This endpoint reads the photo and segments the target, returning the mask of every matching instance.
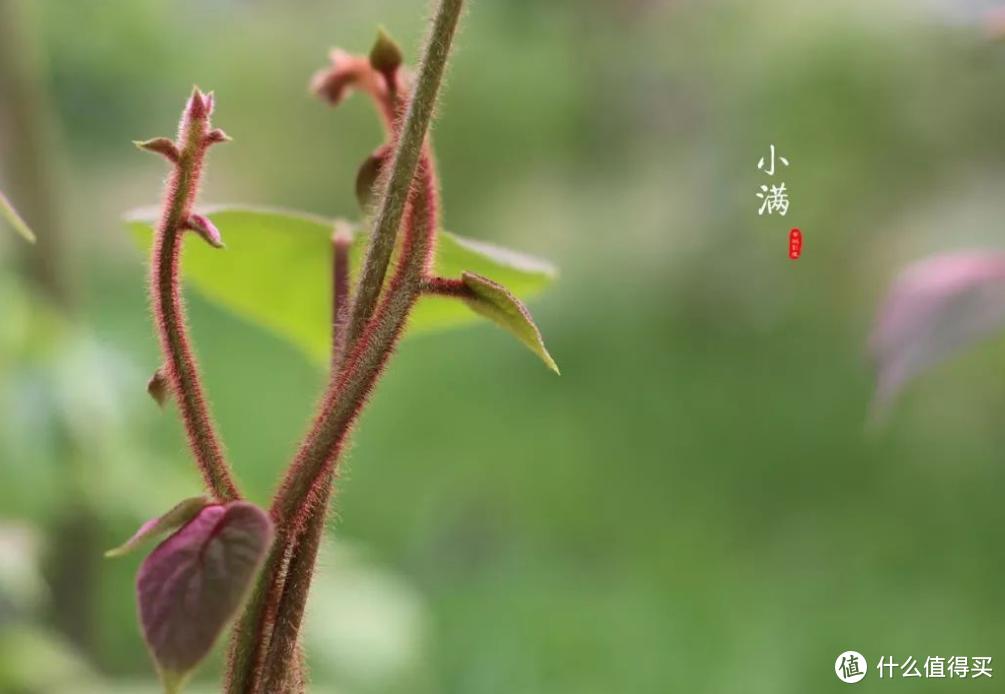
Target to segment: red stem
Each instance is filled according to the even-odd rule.
[[[212,111],[212,97],[195,90],[183,114],[179,130],[178,155],[168,181],[164,211],[155,235],[151,266],[151,295],[157,330],[164,359],[163,375],[170,387],[178,406],[190,447],[209,490],[222,502],[242,498],[224,457],[223,450],[203,394],[197,363],[189,340],[181,292],[180,273],[182,240],[197,192],[206,150],[215,140],[210,134],[210,115]]]
[[[461,279],[457,279],[437,277],[429,277],[423,282],[422,289],[423,293],[432,295],[448,297],[463,298],[476,298],[475,294]]]
[[[343,223],[337,222],[332,239],[332,289],[333,293],[332,306],[331,367],[333,371],[337,369],[338,359],[344,347],[344,338],[345,326],[349,316],[348,312],[351,298],[350,278],[350,254],[352,242],[352,236],[349,230],[343,227]]]
[[[421,289],[425,273],[430,263],[437,224],[437,188],[426,135],[451,42],[464,0],[440,0],[419,73],[416,89],[395,139],[390,173],[381,188],[380,204],[354,300],[345,343],[347,357],[333,373],[313,424],[279,488],[270,511],[277,525],[277,537],[251,600],[235,633],[226,688],[229,694],[255,694],[267,678],[266,691],[283,691],[290,685],[289,669],[294,653],[309,580],[286,591],[289,568],[303,565],[310,574],[323,523],[316,518],[326,509],[339,456],[361,410],[394,349]],[[396,270],[385,292],[383,280],[403,215],[405,231]],[[322,90],[334,101],[340,99],[346,84],[336,72],[336,81],[322,81]],[[318,534],[302,546],[305,550],[299,558],[296,544],[308,526]],[[400,90],[387,89],[391,103]],[[384,108],[386,118],[397,111],[393,108]],[[392,79],[396,70],[380,73]],[[284,600],[293,600],[293,605],[285,606]],[[295,619],[286,619],[288,611]]]
[[[417,173],[420,184],[417,188],[407,214],[400,259],[386,294],[373,319],[349,356],[345,367],[339,375],[332,401],[351,404],[344,408],[338,428],[342,432],[332,443],[319,474],[310,484],[308,493],[297,509],[281,507],[281,500],[291,492],[290,481],[298,472],[307,473],[303,447],[276,497],[272,512],[274,518],[290,518],[286,541],[293,547],[287,552],[288,564],[284,573],[278,551],[274,567],[276,578],[265,598],[265,622],[273,625],[268,635],[269,648],[261,669],[266,692],[273,692],[288,679],[286,669],[292,663],[318,550],[323,534],[324,522],[341,452],[359,414],[401,336],[407,316],[421,292],[423,273],[430,257],[437,226],[437,187],[429,158],[424,156]],[[322,412],[332,412],[335,406],[326,402]],[[315,428],[325,424],[320,420],[315,422]]]

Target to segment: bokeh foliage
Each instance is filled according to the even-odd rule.
[[[844,691],[831,672],[835,655],[851,647],[869,656],[998,655],[1005,644],[1005,602],[1001,601],[1005,363],[1000,340],[939,369],[913,385],[883,431],[864,430],[872,383],[863,345],[877,300],[898,266],[934,251],[1003,243],[1005,44],[990,39],[978,21],[979,3],[610,0],[482,0],[471,7],[435,130],[448,228],[556,260],[562,279],[532,307],[564,374],[558,380],[487,326],[405,342],[362,423],[338,495],[334,542],[323,558],[309,640],[318,692],[597,694],[685,692],[790,693]],[[0,514],[5,525],[29,523],[50,546],[79,502],[95,517],[94,550],[110,548],[144,519],[199,490],[174,417],[159,414],[142,389],[158,358],[147,311],[144,262],[119,229],[122,210],[155,203],[163,173],[129,143],[166,131],[193,82],[218,93],[217,121],[236,142],[213,153],[203,200],[301,208],[330,217],[352,214],[355,169],[381,137],[362,99],[333,114],[306,95],[306,81],[332,44],[363,51],[382,22],[413,55],[422,27],[414,2],[123,0],[93,3],[29,2],[48,65],[43,77],[61,134],[63,196],[81,310],[68,324],[41,309],[28,282],[15,278],[13,239],[2,239],[0,391]],[[189,303],[202,366],[238,474],[256,501],[264,501],[306,423],[323,375],[294,348],[192,295]],[[81,645],[57,635],[51,595],[0,602],[0,679],[33,657],[37,674],[85,668],[97,683],[75,676],[23,691],[140,691],[148,667],[135,626],[130,562],[98,563],[98,579],[73,596],[93,627]],[[758,161],[771,143],[787,157],[792,206],[786,219],[757,217]],[[865,691],[942,692],[944,682],[870,680]],[[804,257],[794,265],[785,254],[791,225],[805,233]],[[967,691],[994,691],[994,682],[966,682]]]

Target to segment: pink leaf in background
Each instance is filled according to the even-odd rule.
[[[104,556],[111,558],[125,555],[146,543],[155,540],[187,523],[193,518],[204,508],[212,503],[208,498],[200,496],[186,499],[161,516],[145,522],[130,539],[120,546],[106,552]]]
[[[879,311],[870,340],[870,349],[877,371],[877,387],[873,411],[881,415],[907,382],[920,373],[950,356],[956,351],[996,332],[1005,326],[1005,253],[989,251],[968,251],[930,257],[906,267],[895,280]]]

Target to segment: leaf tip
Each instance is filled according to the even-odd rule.
[[[120,546],[107,550],[103,555],[107,558],[114,558],[126,555],[141,546],[186,523],[213,502],[204,495],[183,500],[163,515],[147,521],[140,526],[136,533]]]
[[[203,119],[207,117],[211,114],[214,107],[214,97],[212,91],[205,95],[198,86],[194,86],[186,108],[186,113],[189,118],[193,120]]]
[[[185,227],[194,231],[198,234],[208,243],[215,248],[221,249],[225,248],[220,232],[209,218],[201,214],[194,213],[189,216]]]
[[[134,139],[133,143],[138,149],[163,156],[172,163],[177,163],[180,156],[178,149],[175,143],[168,138],[163,137],[159,137],[143,141]]]
[[[526,306],[504,286],[479,274],[471,272],[462,272],[462,280],[474,296],[463,299],[472,310],[490,319],[509,332],[539,357],[550,370],[560,375],[559,367],[547,349],[540,331]]]
[[[226,132],[219,128],[215,128],[207,134],[205,139],[207,144],[210,145],[231,142],[233,139]]]

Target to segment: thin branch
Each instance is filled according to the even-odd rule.
[[[446,297],[469,298],[476,298],[476,294],[462,281],[464,280],[438,277],[430,277],[425,279],[422,285],[422,292],[425,294]]]
[[[321,542],[339,456],[352,424],[349,420],[345,425],[345,433],[330,454],[330,463],[325,465],[304,502],[303,519],[297,519],[293,524],[294,528],[303,528],[292,543],[294,548],[289,552],[281,593],[270,613],[274,615],[275,624],[270,637],[271,644],[263,669],[266,679],[266,691],[272,691],[289,677],[284,671],[292,665],[317,554]],[[385,334],[389,340],[384,348],[385,360],[392,352],[410,311],[421,291],[438,224],[437,203],[438,194],[436,181],[429,157],[423,156],[417,176],[421,182],[410,201],[401,257],[388,293],[378,310],[381,320],[395,321],[392,303],[396,297],[408,306],[400,314],[400,323],[387,325]],[[364,395],[368,394],[382,370],[380,366],[371,371],[372,383],[363,389]],[[352,419],[363,409],[361,400]],[[381,351],[378,345],[372,354]],[[277,586],[274,595],[280,593]]]
[[[273,518],[291,518],[287,526],[288,538],[297,538],[285,572],[281,570],[283,554],[275,545],[268,563],[277,571],[273,590],[262,596],[265,623],[269,624],[267,640],[270,644],[262,675],[273,686],[288,679],[284,671],[292,661],[310,582],[337,463],[353,426],[403,331],[408,315],[420,295],[427,252],[436,229],[435,188],[431,172],[421,165],[419,176],[422,180],[413,200],[400,262],[388,291],[367,329],[348,358],[338,382],[337,396],[322,409],[331,413],[327,432],[315,430],[317,446],[325,447],[318,467],[311,466],[309,460],[298,457],[272,505]],[[275,691],[266,685],[265,692]]]
[[[315,567],[317,555],[323,538],[329,500],[325,498],[312,513],[302,533],[289,547],[282,596],[277,606],[274,634],[264,668],[266,692],[279,691],[304,692],[303,663],[297,640]],[[332,238],[332,286],[333,290],[332,313],[332,344],[331,367],[333,374],[338,368],[338,360],[347,319],[350,294],[350,255],[352,236],[345,224],[337,222]],[[333,483],[330,479],[326,485],[330,491]]]
[[[283,580],[282,593],[275,610],[275,622],[263,670],[265,692],[281,691],[282,684],[290,680],[289,672],[303,664],[297,661],[298,639],[320,547],[323,539],[335,471],[333,467],[327,478],[321,481],[321,488],[327,492],[325,498],[321,499],[310,515],[303,530],[296,541],[292,543]]]
[[[277,523],[277,537],[237,632],[231,652],[229,694],[259,692],[259,682],[262,677],[279,677],[274,671],[289,663],[291,650],[295,645],[310,582],[297,579],[285,590],[289,578],[312,572],[316,543],[320,542],[321,523],[327,506],[336,465],[354,422],[390,356],[421,289],[422,277],[436,227],[435,180],[427,166],[420,166],[419,178],[426,184],[417,187],[412,202],[399,266],[385,299],[338,374],[323,401],[318,416],[275,499],[271,512]],[[294,544],[310,530],[311,534],[302,551]],[[276,655],[268,660],[270,668],[263,667],[270,652]]]
[[[337,368],[339,355],[342,351],[346,323],[349,317],[350,293],[350,254],[352,242],[352,236],[351,232],[344,223],[337,223],[332,238],[332,289],[333,293],[332,308],[332,349],[331,356],[333,373]]]
[[[193,229],[213,245],[219,245],[219,233],[208,220],[192,213],[206,150],[217,140],[210,135],[210,117],[213,107],[213,94],[204,95],[196,88],[187,104],[179,127],[179,141],[176,146],[177,157],[168,180],[165,206],[155,237],[151,267],[151,294],[159,339],[164,356],[163,376],[169,384],[183,421],[190,446],[209,490],[221,501],[240,499],[240,493],[232,477],[203,394],[197,364],[189,341],[180,283],[181,242],[186,229]],[[146,148],[162,154],[170,151],[163,146]]]

